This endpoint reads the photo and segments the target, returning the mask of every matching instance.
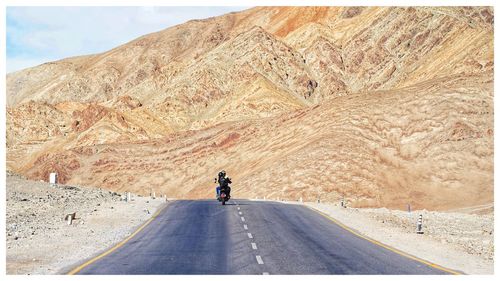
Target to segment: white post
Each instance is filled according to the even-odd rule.
[[[300,201],[302,204],[303,200],[301,196],[299,199],[299,203]]]
[[[155,192],[153,192],[152,198],[155,199],[156,197],[155,196]]]
[[[131,193],[129,192],[127,192],[127,199],[126,197],[127,202],[130,202],[131,200]]]
[[[72,216],[69,216],[68,219],[68,225],[71,225],[72,223]]]
[[[51,185],[53,185],[57,184],[57,173],[50,173],[49,177],[49,181]]]
[[[417,234],[423,234],[422,225],[422,215],[420,214],[418,219],[417,226]]]

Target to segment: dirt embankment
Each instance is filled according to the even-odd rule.
[[[122,194],[97,189],[62,185],[55,187],[43,182],[30,181],[16,175],[8,174],[6,189],[6,258],[6,274],[53,274],[64,273],[78,263],[115,244],[131,234],[136,227],[151,217],[157,209],[164,205],[165,200],[133,196],[131,202],[126,202]],[[64,220],[65,214],[76,212],[76,218],[70,226]]]

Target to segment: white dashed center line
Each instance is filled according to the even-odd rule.
[[[245,222],[245,218],[243,217],[241,217],[241,219],[244,223]]]
[[[243,226],[245,230],[248,230],[248,227],[245,223]]]
[[[260,255],[256,255],[256,259],[258,264],[264,264],[264,263]]]
[[[240,207],[237,207],[237,210],[240,210]]]
[[[248,238],[252,239],[253,237],[251,233],[247,233],[248,237]]]
[[[251,243],[252,249],[257,250],[257,246],[256,243]]]
[[[242,215],[242,212],[239,212],[239,215]]]

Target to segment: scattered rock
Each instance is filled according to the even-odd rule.
[[[128,232],[136,228],[138,224],[150,217],[144,210],[146,202],[138,199],[134,204],[126,204],[117,209],[116,204],[121,204],[112,193],[106,193],[103,197],[94,195],[100,194],[98,190],[86,188],[56,188],[50,190],[51,195],[47,196],[47,189],[51,185],[35,181],[31,181],[15,176],[7,176],[6,198],[12,199],[6,202],[6,225],[7,273],[12,274],[39,274],[56,273],[63,268],[75,263],[82,259],[88,258],[100,251],[122,240]],[[65,214],[72,213],[76,210],[80,215],[70,228],[61,222]],[[101,212],[95,213],[97,204],[101,205],[105,204],[106,208],[114,209],[114,212]],[[76,247],[69,251],[60,245],[71,245],[77,241],[86,247]],[[20,266],[12,262],[20,259],[27,260],[27,266]],[[36,262],[32,259],[36,259],[37,267],[30,266],[28,262]],[[146,205],[155,208],[161,204],[150,203]],[[20,199],[26,199],[30,201],[28,209],[25,202]],[[47,198],[47,203],[40,202],[39,198]],[[113,229],[109,228],[109,221],[113,221]],[[55,257],[65,257],[62,259],[53,260]],[[37,258],[43,255],[43,259]]]

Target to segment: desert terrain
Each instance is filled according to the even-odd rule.
[[[257,7],[208,19],[194,20],[141,37],[103,53],[63,59],[8,74],[6,119],[7,199],[6,233],[8,274],[41,274],[64,273],[77,264],[124,239],[166,203],[164,199],[151,199],[150,193],[181,199],[214,198],[214,177],[223,168],[232,179],[232,197],[281,201],[305,205],[325,213],[362,234],[426,260],[471,274],[493,274],[493,188],[494,114],[493,7]],[[415,234],[416,217],[424,215],[424,235]],[[59,185],[55,187],[46,183],[52,171],[58,174]],[[76,220],[70,226],[63,220],[65,213],[76,212]],[[123,201],[125,192],[134,193],[132,202]],[[349,208],[337,206],[343,198]]]
[[[493,9],[488,7],[350,7],[258,7],[213,18],[192,21],[144,36],[104,53],[70,58],[7,74],[7,169],[33,180],[48,180],[49,172],[57,172],[61,183],[71,185],[95,186],[114,192],[131,192],[146,195],[153,191],[177,198],[212,198],[214,191],[213,177],[224,168],[233,180],[233,191],[239,197],[275,197],[336,202],[343,197],[354,207],[405,209],[408,203],[416,209],[445,210],[478,206],[493,203]]]

